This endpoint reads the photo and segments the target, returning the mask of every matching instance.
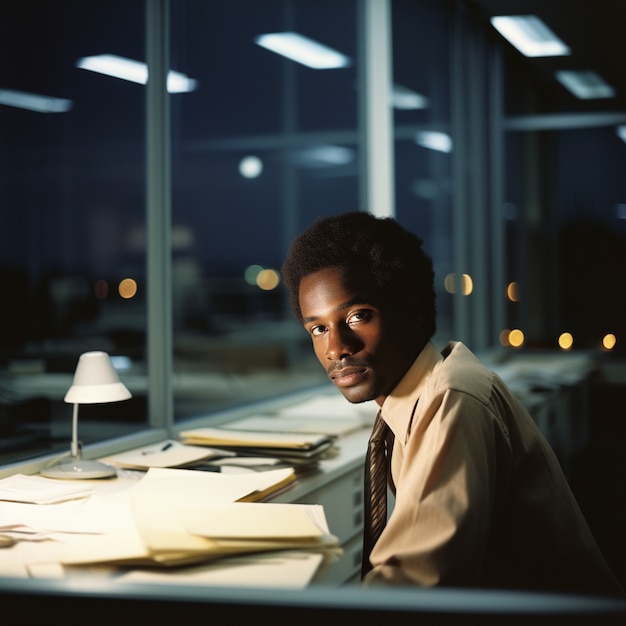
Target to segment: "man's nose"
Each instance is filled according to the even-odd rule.
[[[329,330],[326,354],[328,360],[339,360],[352,355],[359,351],[361,344],[360,340],[348,326],[339,326]]]

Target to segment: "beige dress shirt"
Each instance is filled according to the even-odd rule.
[[[395,505],[385,530],[371,553],[372,569],[364,580],[364,584],[478,587],[618,594],[623,593],[607,566],[566,481],[556,457],[527,412],[496,374],[485,368],[462,343],[451,342],[441,353],[429,342],[402,380],[382,404],[382,416],[395,434],[391,470],[396,489]]]

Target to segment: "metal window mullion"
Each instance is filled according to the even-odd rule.
[[[451,61],[450,77],[451,113],[451,126],[453,139],[452,166],[453,189],[452,194],[452,210],[453,270],[457,275],[463,272],[468,262],[468,199],[466,140],[467,127],[465,113],[466,92],[465,79],[465,54],[462,4],[457,2],[453,11],[450,55]],[[470,334],[469,307],[466,299],[457,288],[454,296],[453,323],[453,338],[469,342]]]
[[[358,5],[362,14],[359,23],[361,47],[360,90],[361,132],[362,148],[364,153],[361,157],[364,166],[361,170],[362,182],[361,188],[363,197],[361,205],[364,209],[378,216],[395,216],[395,204],[393,122],[390,101],[392,77],[391,9],[389,0],[365,0]]]
[[[483,350],[487,347],[490,321],[490,312],[489,303],[491,291],[488,263],[489,256],[488,251],[489,241],[487,205],[488,201],[488,162],[489,156],[487,148],[488,128],[486,121],[487,113],[486,106],[485,51],[484,40],[471,23],[468,35],[469,45],[465,57],[468,63],[466,75],[471,77],[467,92],[468,97],[467,108],[468,116],[467,120],[469,141],[467,148],[468,168],[471,172],[470,179],[470,191],[471,195],[469,229],[471,244],[469,251],[469,270],[474,283],[474,289],[469,298],[472,314],[471,336],[473,349]]]
[[[169,0],[146,0],[146,60],[149,70],[149,76],[146,88],[146,170],[147,290],[147,356],[148,378],[148,406],[150,427],[165,428],[171,433],[173,429],[173,359],[171,283],[171,187],[169,98],[167,88],[167,76],[169,69]]]
[[[499,333],[507,326],[505,302],[506,265],[504,215],[505,163],[503,116],[503,106],[504,102],[502,56],[500,47],[492,45],[488,51],[489,87],[489,105],[490,117],[489,134],[490,156],[490,205],[492,252],[491,272],[492,294],[492,318],[490,343],[496,346],[499,342]]]

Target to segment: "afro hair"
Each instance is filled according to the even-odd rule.
[[[282,268],[282,276],[289,293],[294,314],[298,319],[302,319],[299,303],[299,286],[303,277],[328,267],[352,267],[368,273],[381,297],[397,311],[412,305],[418,307],[419,314],[432,336],[435,331],[435,305],[434,276],[431,258],[424,252],[422,240],[402,227],[392,218],[379,218],[369,213],[356,211],[323,218],[316,221],[293,240]]]

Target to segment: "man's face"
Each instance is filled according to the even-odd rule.
[[[418,354],[416,321],[405,312],[392,311],[377,297],[371,279],[356,270],[334,267],[329,267],[305,276],[300,283],[299,300],[304,326],[311,337],[315,353],[331,380],[348,400],[353,403],[375,400],[380,405],[406,372]]]

